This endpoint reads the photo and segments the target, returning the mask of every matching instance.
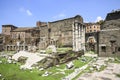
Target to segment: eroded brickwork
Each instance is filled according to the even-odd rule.
[[[26,48],[24,47],[31,46],[36,46],[40,49],[44,49],[49,45],[55,45],[56,47],[60,47],[67,46],[72,47],[73,39],[72,31],[73,33],[72,27],[73,23],[77,21],[79,23],[83,24],[83,18],[81,16],[77,15],[77,16],[61,20],[51,22],[45,23],[47,22],[42,22],[38,21],[36,24],[36,27],[25,28],[21,27],[20,28],[12,26],[7,25],[3,25],[2,29],[4,34],[8,35],[10,37],[5,37],[5,46],[7,50],[16,50],[17,48],[17,46],[16,48],[18,41],[21,47],[20,49],[22,50]],[[9,39],[9,40],[6,39],[10,38]]]
[[[102,30],[100,31],[99,38],[99,56],[120,56],[120,11],[114,11],[116,12],[108,13],[108,14],[104,23],[102,27]],[[117,16],[119,17],[116,17]]]

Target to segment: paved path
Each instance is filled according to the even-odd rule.
[[[86,69],[89,65],[92,65],[90,64],[94,61],[93,60],[91,61],[87,64],[79,68],[75,69],[73,73],[70,74],[61,80],[71,80],[76,77],[79,73]],[[83,56],[96,57],[98,56],[95,54],[90,54],[88,53]]]
[[[120,64],[112,63],[108,63],[107,68],[104,70],[100,72],[86,73],[82,74],[77,80],[120,80],[120,77],[117,77],[116,74],[120,74]],[[104,64],[103,60],[104,61],[108,58],[99,58],[96,62],[96,63],[103,64]]]
[[[92,61],[89,62],[89,63],[79,68],[75,69],[73,73],[70,74],[61,80],[72,80],[74,78],[81,72],[85,69],[90,65]]]
[[[107,66],[107,68],[102,71],[98,72],[88,73],[84,73],[77,79],[75,80],[120,80],[120,77],[117,77],[116,74],[120,74],[120,64],[112,63],[108,63]],[[62,79],[63,80],[71,80],[75,77],[82,71],[88,67],[89,65],[93,65],[96,64],[100,66],[105,65],[105,61],[106,61],[109,59],[104,57],[99,57],[97,61],[96,62],[92,62],[92,61],[80,68],[75,69],[75,71],[69,75]]]

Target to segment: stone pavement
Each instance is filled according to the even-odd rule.
[[[117,77],[116,74],[120,74],[120,64],[114,63],[108,63],[107,68],[100,72],[86,73],[82,74],[77,80],[120,80],[120,77]],[[100,65],[104,64],[103,61],[104,61],[108,58],[100,58],[95,62],[100,64],[102,64]]]
[[[107,65],[105,66],[107,66],[104,70],[99,72],[100,71],[95,71],[91,73],[85,72],[87,73],[83,73],[78,79],[75,80],[120,80],[120,77],[117,77],[116,74],[120,74],[120,64],[114,63],[110,63],[106,64],[105,61],[108,61],[109,58],[104,57],[100,57],[96,60],[98,61],[93,62],[93,61],[90,62],[84,66],[80,68],[75,69],[75,71],[64,78],[61,80],[71,80],[75,77],[82,71],[84,70],[89,66],[97,64],[97,66]]]
[[[79,68],[75,69],[73,73],[70,74],[61,80],[72,80],[74,78],[81,72],[85,69],[90,65],[92,61],[89,62],[89,63]]]

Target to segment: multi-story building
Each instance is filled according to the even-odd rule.
[[[100,31],[100,24],[96,23],[85,23],[86,27],[86,33],[89,33],[96,32]]]
[[[47,22],[41,22],[39,21],[37,22],[35,27],[26,28],[20,27],[20,28],[10,25],[12,26],[7,25],[3,25],[2,28],[3,31],[2,32],[3,34],[11,36],[9,37],[9,41],[8,39],[7,41],[8,37],[5,37],[4,41],[5,43],[4,42],[5,46],[5,49],[10,50],[14,50],[18,49],[18,41],[19,43],[19,48],[20,50],[27,49],[29,45],[30,46],[34,46],[32,45],[39,47],[40,49],[44,49],[49,45],[55,45],[57,47],[61,47],[61,46],[65,47],[70,46],[68,47],[73,47],[73,42],[75,48],[77,48],[78,49],[74,51],[76,51],[80,50],[80,48],[84,49],[85,51],[84,43],[85,45],[85,27],[83,23],[83,18],[81,16],[77,15],[77,16],[61,20],[51,22],[45,23]],[[73,40],[76,41],[76,40],[78,41],[75,46],[75,43],[73,41]],[[79,46],[75,47],[78,44],[83,46]],[[73,35],[73,31],[77,32]],[[80,38],[83,41],[81,42],[80,43]],[[73,28],[75,25],[75,29]],[[77,38],[79,37],[79,39],[75,39]],[[76,33],[79,32],[78,34]],[[81,30],[81,34],[80,32]],[[79,30],[76,30],[77,29]]]
[[[35,44],[35,41],[32,40],[35,40],[39,39],[39,30],[38,30],[35,28],[34,27],[30,28],[26,27],[28,28],[19,27],[21,28],[15,27],[15,29],[12,29],[10,28],[14,26],[7,26],[7,25],[5,26],[4,24],[2,27],[4,31],[3,31],[2,35],[3,33],[4,37],[3,43],[5,46],[3,47],[7,50],[16,50],[18,47],[19,44],[19,50],[27,49],[28,47],[28,45],[32,45]],[[8,32],[3,32],[7,29],[8,29],[10,29],[6,31]],[[6,29],[6,26],[8,27]],[[34,34],[35,33],[37,34]]]
[[[91,50],[96,51],[97,54],[97,47],[98,37],[98,33],[100,30],[101,29],[100,24],[96,23],[85,23],[86,27],[86,35],[85,33],[86,37],[85,36],[86,44],[86,50]]]
[[[85,26],[84,26],[83,22],[83,18],[81,16],[77,15],[77,16],[61,20],[50,22],[48,22],[48,33],[47,35],[47,31],[46,34],[47,36],[48,34],[48,38],[46,37],[45,36],[46,39],[42,41],[48,40],[49,41],[45,41],[49,43],[48,45],[56,45],[58,47],[72,47],[77,45],[73,45],[73,39],[74,41],[77,40],[73,38],[75,38],[73,35],[74,30],[73,32],[73,26],[75,26],[74,23],[78,24],[77,25],[76,27],[81,27],[82,30],[81,31],[81,33],[84,33],[80,35],[83,35],[82,39],[84,40],[79,44],[85,44],[85,39],[84,41],[85,35]],[[85,47],[82,47],[84,49],[85,51]],[[81,29],[79,29],[77,30],[80,32],[79,30]],[[77,48],[80,50],[79,48],[81,47],[79,47]],[[83,25],[84,27],[82,27]],[[75,35],[77,35],[76,33]],[[80,37],[79,39],[81,39]],[[77,51],[76,49],[75,51]]]

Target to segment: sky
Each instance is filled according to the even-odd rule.
[[[0,33],[2,30],[2,25],[9,24],[16,25],[14,26],[21,27],[31,27],[36,26],[36,21],[38,21],[49,22],[63,19],[76,16],[77,15],[81,15],[83,18],[85,23],[86,22],[94,22],[98,21],[102,19],[104,20],[107,14],[113,10],[115,10],[120,9],[120,0],[0,0]]]

